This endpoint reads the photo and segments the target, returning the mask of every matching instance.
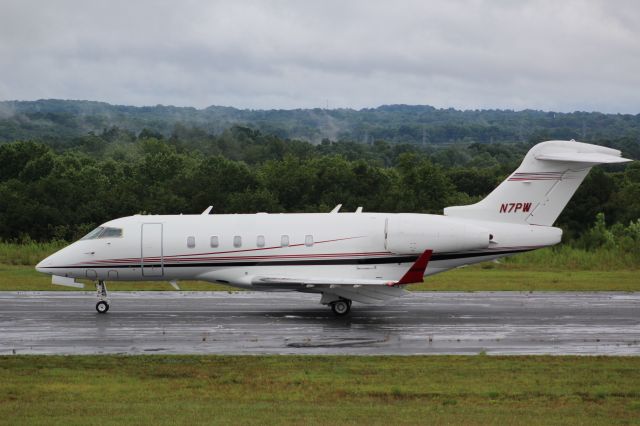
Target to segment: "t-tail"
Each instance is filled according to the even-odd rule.
[[[599,164],[620,163],[632,161],[621,157],[621,151],[605,147],[578,142],[573,141],[549,141],[540,143],[531,148],[518,169],[513,173],[485,198],[474,205],[446,207],[443,212],[446,216],[490,221],[549,226],[553,224],[567,204],[592,167]]]

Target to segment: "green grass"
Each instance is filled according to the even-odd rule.
[[[85,424],[89,423],[184,424],[561,424],[638,424],[640,417],[640,357],[468,357],[446,356],[420,357],[270,356],[0,356],[0,424]]]
[[[15,265],[35,265],[46,257],[66,246],[69,243],[58,241],[57,242],[43,243],[31,242],[23,244],[9,243],[0,241],[0,264]]]
[[[503,260],[505,266],[530,268],[546,270],[552,269],[573,270],[640,270],[640,252],[623,250],[619,248],[615,249],[598,249],[590,251],[574,248],[564,243],[550,248],[542,249],[509,257]],[[39,243],[32,242],[23,244],[0,242],[0,264],[13,265],[34,265],[46,257],[68,244],[64,242]]]
[[[612,249],[599,248],[591,251],[574,248],[564,243],[550,248],[537,250],[508,257],[502,260],[506,266],[545,270],[597,270],[604,271],[627,270],[640,270],[640,252],[634,251],[627,251],[620,248]]]
[[[637,263],[637,253],[619,253],[615,251],[598,250],[591,252],[574,249],[568,246],[559,246],[552,249],[546,249],[518,255],[502,260],[499,264],[491,262],[450,271],[427,278],[423,284],[409,286],[410,290],[454,291],[640,291],[640,269]],[[71,288],[51,285],[51,278],[34,270],[33,265],[61,247],[65,243],[45,243],[14,244],[0,242],[0,291],[20,291],[75,290]],[[109,282],[109,290],[120,291],[151,290],[173,290],[167,282]],[[180,282],[181,289],[188,291],[235,291],[234,287],[195,281]],[[92,289],[92,284],[87,281],[88,289]]]
[[[33,266],[13,265],[0,264],[0,291],[78,291],[79,289],[51,284],[51,276],[36,271]],[[168,282],[160,281],[147,281],[143,282],[107,282],[108,291],[134,291],[153,290],[157,291],[174,289]],[[234,291],[239,290],[232,287],[221,284],[216,284],[199,281],[183,281],[178,283],[182,290],[189,291]],[[93,282],[85,280],[79,280],[85,284],[85,290],[94,290]]]
[[[640,291],[640,272],[633,270],[611,271],[586,271],[582,270],[566,271],[559,270],[541,271],[488,263],[454,270],[426,278],[423,284],[409,286],[409,290],[426,291]],[[30,266],[6,265],[0,264],[0,291],[76,291],[74,288],[52,285],[50,276],[39,273]],[[108,290],[119,291],[166,290],[174,290],[167,282],[108,282]],[[238,289],[221,284],[215,284],[197,281],[185,281],[179,283],[181,289],[187,291],[238,291]],[[87,285],[84,289],[93,290],[93,283],[84,281]]]
[[[426,278],[424,283],[410,286],[409,290],[436,291],[624,291],[628,292],[640,291],[640,271],[587,271],[583,270],[563,271],[542,271],[531,269],[515,269],[501,268],[483,269],[484,265],[458,269]]]

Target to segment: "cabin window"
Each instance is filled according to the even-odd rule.
[[[305,245],[309,247],[313,245],[314,244],[313,237],[312,235],[306,235],[305,238]]]
[[[216,248],[220,245],[219,244],[218,236],[211,236],[210,241],[210,245],[212,248]]]
[[[287,235],[282,235],[281,238],[281,246],[284,247],[289,246],[289,236]]]
[[[242,241],[241,236],[234,236],[233,241],[233,246],[237,248],[242,246]]]
[[[195,246],[195,238],[194,236],[191,236],[187,237],[187,247],[190,248],[194,248]]]
[[[264,235],[258,235],[257,238],[257,247],[264,247],[265,245],[265,239]]]

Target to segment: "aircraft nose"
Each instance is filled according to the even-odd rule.
[[[44,269],[45,261],[46,259],[38,263],[35,267],[36,271],[41,272],[46,272]]]
[[[51,273],[51,269],[50,268],[52,264],[51,258],[54,256],[52,255],[48,257],[39,262],[35,267],[36,271],[43,273]]]

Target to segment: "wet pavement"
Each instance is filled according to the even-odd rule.
[[[344,354],[476,354],[483,351],[489,354],[573,354],[596,355],[640,355],[640,293],[479,292],[473,293],[417,292],[382,306],[354,304],[348,318],[336,318],[328,308],[318,304],[319,296],[299,293],[207,292],[119,292],[111,294],[111,310],[106,314],[96,314],[94,292],[0,292],[0,354]]]

